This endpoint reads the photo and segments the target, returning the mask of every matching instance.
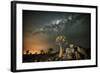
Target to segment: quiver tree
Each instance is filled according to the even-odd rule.
[[[59,35],[56,39],[56,42],[59,47],[59,58],[61,58],[63,54],[63,45],[66,43],[65,36],[60,35],[60,37]]]

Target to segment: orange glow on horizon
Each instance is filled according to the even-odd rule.
[[[28,35],[27,33],[28,36],[24,36],[24,39],[23,44],[24,42],[23,48],[24,54],[28,49],[30,53],[34,54],[35,53],[39,54],[42,49],[44,52],[47,52],[47,49],[55,46],[54,45],[53,43],[50,43],[48,36],[43,34],[38,34],[33,36],[29,36],[29,33]]]

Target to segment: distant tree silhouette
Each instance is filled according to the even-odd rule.
[[[32,53],[29,54],[32,55]]]
[[[44,54],[44,50],[41,50],[40,53],[43,54]]]
[[[53,48],[49,48],[48,50],[48,54],[51,54],[53,50]]]
[[[35,52],[35,55],[37,55],[37,52]]]
[[[26,54],[29,54],[29,50],[28,51],[27,49]]]

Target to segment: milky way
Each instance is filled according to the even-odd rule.
[[[42,42],[47,43],[49,44],[48,47],[46,43],[45,47],[41,46],[42,48],[40,49],[50,48],[50,46],[53,48],[55,48],[55,39],[58,35],[62,35],[66,36],[69,41],[85,48],[90,48],[90,14],[82,13],[76,13],[60,12],[55,12],[39,11],[31,11],[23,10],[23,34],[24,42],[23,40],[24,48],[25,49],[29,49],[27,48],[33,49],[33,48],[37,49],[34,46],[37,44],[35,43],[34,45],[34,42],[36,38],[37,35],[37,39],[43,38],[41,43],[43,44],[44,43]],[[39,42],[38,43],[39,45]],[[52,45],[54,46],[51,46]]]

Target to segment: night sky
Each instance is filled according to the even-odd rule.
[[[71,43],[75,44],[84,48],[90,48],[90,31],[91,33],[90,28],[91,27],[90,24],[91,24],[90,17],[91,19],[90,14],[86,13],[76,13],[60,12],[43,11],[33,11],[23,10],[23,47],[24,51],[29,50],[31,50],[33,52],[37,52],[42,49],[52,48],[56,48],[55,40],[58,35],[63,35],[65,36],[67,41],[70,43]]]

